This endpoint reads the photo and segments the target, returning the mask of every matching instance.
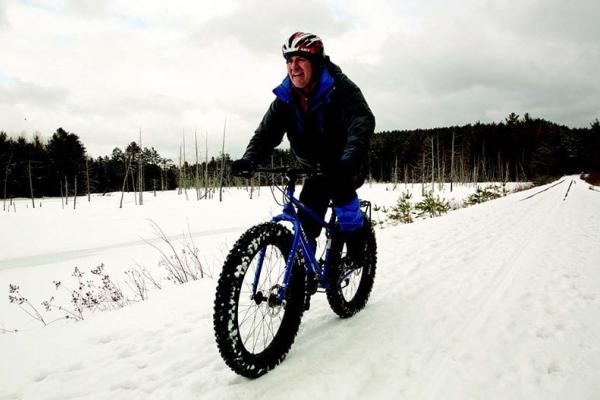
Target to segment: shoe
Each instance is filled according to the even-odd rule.
[[[347,255],[350,259],[351,263],[354,264],[354,268],[361,268],[364,264],[366,253],[366,241],[368,232],[368,228],[365,223],[361,228],[351,232],[344,232],[347,251]]]

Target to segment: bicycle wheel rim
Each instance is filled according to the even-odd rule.
[[[274,297],[282,282],[285,270],[285,258],[282,254],[280,249],[273,245],[267,245],[265,249],[265,255],[257,284],[256,293],[252,289],[258,263],[258,252],[252,260],[245,274],[239,294],[237,312],[237,322],[241,343],[249,354],[259,354],[267,350],[276,338],[284,318],[286,302],[276,305],[270,304],[269,297]]]

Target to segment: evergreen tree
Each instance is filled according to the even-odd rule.
[[[72,184],[77,176],[78,185],[77,192],[83,193],[83,184],[86,180],[82,177],[85,172],[85,162],[86,152],[85,148],[76,134],[67,132],[62,128],[58,128],[48,143],[47,148],[50,165],[53,173],[53,180],[58,186],[58,182],[67,179]],[[60,191],[56,189],[55,194]]]

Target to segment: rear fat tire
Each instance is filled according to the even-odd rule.
[[[375,234],[372,226],[369,220],[365,218],[366,223],[364,260],[360,278],[352,276],[349,278],[358,280],[354,297],[347,299],[344,293],[344,289],[338,284],[338,279],[344,271],[344,258],[340,259],[331,265],[329,274],[331,278],[332,287],[327,290],[327,297],[330,307],[336,314],[342,318],[347,318],[352,316],[364,308],[368,301],[373,286],[376,271],[377,253]],[[338,243],[337,245],[341,249],[344,243]]]
[[[292,242],[292,235],[288,229],[276,223],[266,223],[253,227],[245,232],[235,244],[227,257],[217,285],[213,322],[217,345],[220,353],[225,362],[235,373],[250,378],[256,378],[266,373],[283,361],[291,347],[298,331],[304,309],[305,287],[305,279],[304,268],[299,257],[294,265],[286,295],[285,304],[280,307],[278,320],[280,324],[275,333],[267,320],[272,322],[275,318],[268,312],[277,310],[268,306],[265,300],[259,306],[249,305],[256,308],[255,314],[267,324],[263,328],[269,337],[273,333],[270,343],[263,349],[256,352],[244,344],[244,339],[248,345],[248,339],[243,337],[240,327],[244,322],[239,321],[239,312],[240,300],[249,301],[245,297],[241,298],[240,293],[244,290],[243,297],[248,295],[248,282],[252,282],[255,272],[256,262],[252,262],[258,255],[261,248],[271,246],[280,252],[282,257],[279,261],[283,272]],[[266,256],[261,275],[265,275],[265,265],[269,262]],[[264,291],[264,286],[258,289]]]

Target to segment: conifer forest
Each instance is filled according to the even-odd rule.
[[[379,182],[481,182],[531,181],[541,184],[564,174],[587,172],[600,169],[600,123],[597,118],[586,128],[571,128],[525,114],[521,116],[511,113],[504,121],[497,123],[479,123],[439,128],[377,132],[372,139],[368,156],[369,179]],[[224,152],[209,158],[205,151],[196,147],[174,160],[162,157],[156,149],[144,147],[133,141],[123,148],[115,147],[111,154],[95,158],[88,156],[84,145],[77,134],[59,127],[46,143],[36,135],[31,141],[22,136],[13,138],[0,130],[0,170],[3,199],[22,197],[66,196],[123,191],[136,191],[171,190],[177,188],[195,188],[198,198],[209,195],[209,188],[246,184],[245,180],[234,178],[229,174],[232,157]],[[289,164],[294,159],[288,150],[276,150],[271,161],[274,165]],[[266,184],[265,178],[257,177],[252,184]]]

